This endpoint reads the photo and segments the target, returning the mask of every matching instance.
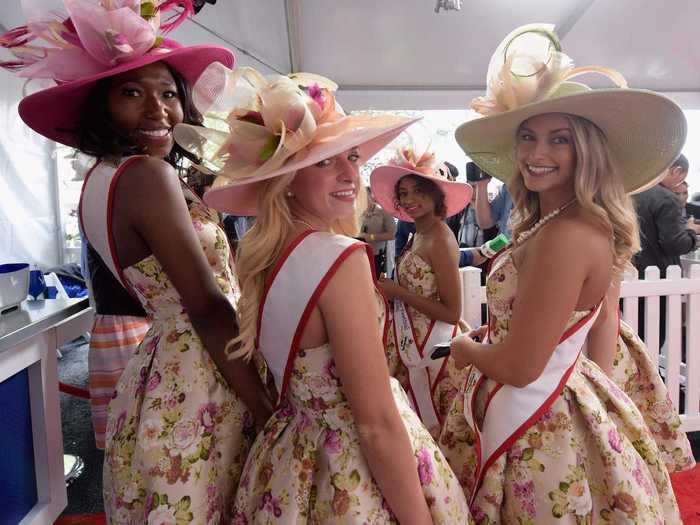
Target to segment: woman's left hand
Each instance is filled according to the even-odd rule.
[[[392,280],[385,277],[380,277],[378,281],[377,280],[377,285],[385,297],[389,300],[393,300],[398,294],[401,289],[401,287]]]

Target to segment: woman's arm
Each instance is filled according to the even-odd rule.
[[[368,260],[364,252],[357,250],[343,262],[321,295],[319,305],[333,352],[336,366],[358,430],[361,449],[366,458],[373,476],[391,509],[402,524],[428,524],[432,522],[418,476],[416,459],[404,424],[399,414],[390,386],[388,369],[377,320],[377,304]]]
[[[611,377],[617,345],[619,326],[619,306],[620,282],[620,278],[615,278],[611,284],[603,302],[599,316],[589,332],[587,340],[588,357],[593,361],[609,376]]]
[[[461,288],[459,272],[459,248],[450,230],[445,225],[445,231],[441,232],[432,242],[429,257],[429,262],[436,277],[439,300],[428,298],[414,293],[390,280],[380,280],[379,285],[388,297],[392,299],[396,298],[411,306],[431,319],[439,320],[451,324],[457,324],[461,317]]]
[[[471,363],[487,376],[499,382],[519,387],[524,387],[539,377],[557,345],[576,306],[592,267],[605,263],[611,267],[612,261],[608,239],[592,228],[569,221],[560,220],[548,225],[541,235],[530,240],[526,256],[518,269],[518,291],[512,306],[512,315],[507,336],[501,342],[493,344],[479,344],[464,336],[454,339],[452,347],[452,354],[460,367]],[[601,288],[599,297],[603,296],[606,288]]]
[[[225,354],[225,345],[239,333],[234,309],[217,284],[211,267],[195,233],[177,175],[172,167],[160,159],[147,158],[136,162],[127,168],[118,183],[116,199],[123,201],[120,210],[126,211],[131,229],[141,237],[157,259],[180,295],[195,330],[207,350],[228,383],[251,411],[259,427],[269,418],[273,404],[267,397],[261,380],[252,362],[247,363],[242,360],[229,360]]]

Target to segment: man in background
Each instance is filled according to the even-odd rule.
[[[672,190],[682,183],[688,174],[689,165],[685,156],[680,155],[668,169],[659,183],[652,187],[633,196],[634,203],[638,218],[641,244],[641,251],[635,255],[633,262],[639,273],[640,280],[644,278],[645,269],[649,266],[659,267],[661,278],[665,277],[668,266],[680,264],[680,256],[696,249],[696,235],[700,233],[700,226],[688,220],[683,220],[678,198]],[[666,331],[666,298],[661,296],[660,307],[660,344],[664,343]],[[639,333],[644,339],[647,335],[644,328],[644,300],[639,300]]]

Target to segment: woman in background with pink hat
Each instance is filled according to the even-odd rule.
[[[58,85],[23,98],[18,109],[23,120],[38,133],[97,157],[98,161],[87,176],[81,197],[80,216],[84,234],[119,281],[139,299],[153,324],[123,373],[110,406],[104,469],[105,510],[110,523],[216,523],[229,516],[232,499],[254,433],[253,424],[261,428],[271,410],[255,367],[240,360],[228,361],[224,354],[225,345],[238,334],[232,302],[236,291],[228,246],[216,214],[180,183],[175,168],[185,152],[173,142],[172,129],[180,122],[201,126],[201,117],[192,104],[189,85],[214,61],[233,66],[233,56],[227,49],[211,46],[184,47],[158,35],[158,30],[171,29],[180,20],[161,20],[168,10],[179,5],[185,15],[192,11],[191,1],[150,2],[135,0],[65,0],[66,19],[24,5],[30,17],[28,27],[14,30],[3,39],[19,60],[9,65],[28,78],[53,78]],[[49,46],[34,45],[37,38],[46,40]]]
[[[397,263],[395,282],[385,278],[380,278],[379,287],[391,303],[391,319],[387,343],[390,373],[401,382],[422,421],[435,437],[439,435],[440,427],[463,380],[464,374],[456,369],[452,360],[444,356],[438,359],[430,359],[434,346],[449,340],[456,335],[461,316],[462,303],[459,270],[459,250],[454,235],[443,219],[464,209],[471,199],[472,189],[470,185],[448,179],[449,170],[446,165],[438,166],[434,154],[426,148],[411,144],[398,150],[396,158],[389,164],[375,168],[371,176],[371,186],[377,201],[386,211],[401,220],[415,222],[416,232],[407,245]]]
[[[606,315],[601,306],[614,278],[621,274],[639,244],[635,213],[628,192],[648,184],[676,158],[685,138],[685,120],[681,109],[667,98],[648,91],[628,89],[619,73],[600,67],[575,68],[550,26],[540,24],[520,27],[505,38],[490,61],[486,97],[474,100],[471,107],[483,115],[458,127],[456,140],[480,168],[507,183],[515,205],[514,243],[494,259],[487,283],[488,325],[452,341],[451,352],[457,364],[469,367],[463,395],[457,397],[444,425],[440,444],[454,471],[459,475],[476,520],[485,523],[681,523],[667,470],[652,435],[634,402],[593,362],[582,353],[586,338],[597,316]],[[603,73],[622,88],[596,89],[568,80],[579,73]],[[470,338],[477,334],[486,340],[481,343]]]
[[[268,79],[251,69],[228,70],[214,63],[195,85],[195,97],[202,102],[199,110],[221,120],[220,131],[181,125],[176,128],[176,141],[204,159],[202,168],[221,175],[204,200],[225,212],[256,216],[255,224],[240,241],[236,262],[242,290],[239,306],[241,332],[233,345],[234,357],[263,353],[279,391],[279,404],[262,433],[258,436],[245,465],[234,508],[234,523],[302,523],[335,524],[400,523],[405,524],[468,523],[470,518],[462,491],[433,440],[414,413],[398,383],[389,377],[382,341],[385,305],[372,279],[372,261],[367,245],[346,235],[357,235],[359,213],[357,197],[362,194],[358,168],[414,121],[397,116],[345,115],[335,103],[335,84],[322,77],[302,73]]]

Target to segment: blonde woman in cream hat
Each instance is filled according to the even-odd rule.
[[[205,196],[205,202],[227,213],[256,216],[255,224],[240,241],[236,265],[242,290],[239,306],[241,333],[232,346],[233,356],[248,357],[258,351],[265,357],[279,393],[279,404],[253,446],[245,466],[234,507],[234,523],[295,523],[362,524],[366,523],[447,524],[470,522],[466,500],[456,479],[434,441],[415,415],[397,381],[389,377],[382,339],[387,307],[376,289],[367,245],[350,237],[358,232],[359,167],[415,120],[391,116],[345,115],[334,102],[335,83],[309,73],[266,79],[250,68],[233,71],[214,65],[195,84],[195,97],[204,113],[221,117],[221,132],[186,126],[176,128],[176,139],[189,150],[204,157],[207,167],[219,175],[218,183]]]
[[[515,204],[514,242],[493,263],[487,283],[489,325],[452,341],[451,354],[460,366],[470,366],[463,395],[457,397],[443,428],[440,446],[461,480],[477,523],[680,523],[680,518],[669,476],[653,437],[633,401],[594,363],[580,353],[613,279],[622,271],[639,245],[634,211],[627,193],[648,183],[673,161],[684,142],[686,127],[682,112],[673,102],[652,92],[627,89],[620,74],[603,68],[574,68],[549,25],[523,26],[506,37],[490,61],[486,96],[471,103],[482,117],[461,125],[456,132],[457,142],[482,169],[507,183]],[[568,79],[582,72],[605,73],[621,88],[594,90]],[[477,334],[485,338],[482,344],[470,338]]]

